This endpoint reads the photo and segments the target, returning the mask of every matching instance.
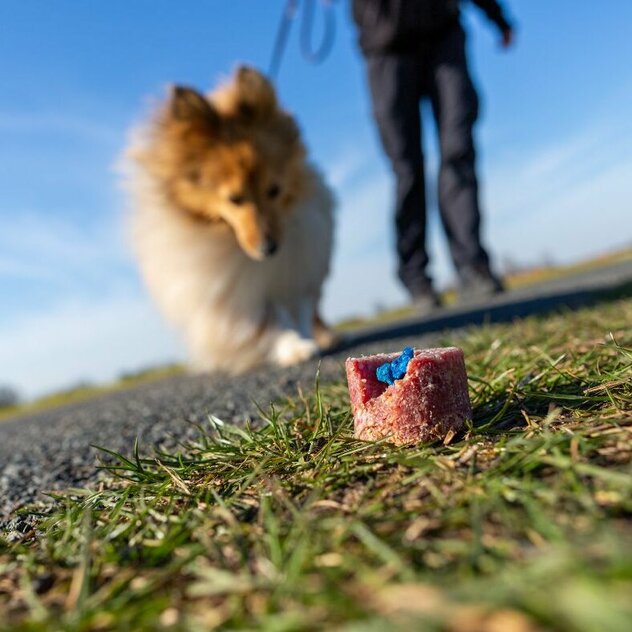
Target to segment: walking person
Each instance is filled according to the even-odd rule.
[[[438,199],[441,220],[448,240],[451,256],[459,277],[459,296],[461,300],[485,298],[503,290],[502,285],[491,269],[488,255],[480,241],[480,212],[472,130],[478,114],[478,98],[468,70],[465,48],[465,33],[460,21],[459,0],[353,0],[353,17],[358,28],[360,48],[366,60],[373,111],[384,150],[391,162],[396,181],[395,219],[399,277],[409,292],[419,312],[428,312],[440,304],[426,270],[428,262],[426,248],[426,202],[420,104],[422,98],[429,97],[438,131],[440,152]],[[512,28],[497,0],[472,0],[499,29],[504,47],[511,45],[513,35]]]

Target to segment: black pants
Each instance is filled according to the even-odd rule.
[[[425,271],[429,260],[426,251],[426,209],[424,167],[421,134],[420,100],[426,95],[430,98],[438,130],[441,159],[438,187],[438,198],[441,220],[448,239],[451,255],[458,272],[469,266],[488,270],[488,257],[480,241],[480,216],[472,129],[478,113],[478,98],[469,74],[465,54],[465,33],[458,22],[446,32],[422,42],[418,50],[408,53],[384,53],[367,56],[368,74],[374,112],[384,149],[391,161],[397,184],[395,217],[400,279],[412,294],[428,291],[431,283]]]

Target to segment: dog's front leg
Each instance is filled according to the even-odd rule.
[[[341,342],[341,336],[328,327],[322,320],[318,312],[318,301],[310,299],[303,299],[299,305],[299,330],[304,337],[314,339],[321,351],[331,349]]]
[[[307,339],[314,339],[314,314],[316,305],[316,301],[310,298],[304,298],[299,302],[298,309],[298,329],[302,336]]]
[[[314,357],[318,352],[318,346],[312,337],[313,325],[311,321],[313,312],[313,304],[310,300],[310,306],[300,304],[297,323],[286,308],[281,305],[274,305],[274,314],[279,331],[271,351],[271,360],[281,366],[288,366]],[[309,320],[307,316],[309,308]]]

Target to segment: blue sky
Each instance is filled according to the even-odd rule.
[[[153,309],[140,283],[124,235],[125,203],[117,182],[116,164],[129,128],[147,112],[151,98],[160,97],[169,82],[189,83],[205,90],[241,61],[267,68],[283,0],[110,0],[106,2],[71,0],[4,0],[0,9],[2,36],[0,43],[0,357],[0,382],[15,385],[28,397],[81,380],[106,380],[125,370],[184,357],[181,344]],[[546,256],[563,263],[631,243],[632,239],[632,42],[632,2],[622,0],[601,3],[564,0],[507,0],[504,5],[518,26],[515,48],[501,52],[496,31],[473,6],[465,9],[472,72],[482,95],[483,113],[477,130],[487,242],[497,262],[533,263]],[[324,309],[330,319],[371,312],[376,306],[403,303],[405,296],[395,279],[390,209],[392,182],[372,124],[362,61],[357,51],[347,0],[337,0],[338,31],[334,51],[323,66],[310,67],[299,56],[295,23],[277,84],[283,103],[298,117],[312,155],[335,189],[339,202],[337,244],[333,274],[326,287]],[[431,231],[432,271],[440,284],[451,281],[452,271],[432,206]],[[433,127],[425,111],[425,136],[431,200],[437,163]]]

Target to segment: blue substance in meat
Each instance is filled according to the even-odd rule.
[[[403,378],[406,373],[407,367],[414,354],[414,350],[410,347],[406,347],[400,355],[390,362],[385,363],[379,366],[376,370],[376,376],[379,381],[390,385],[394,384],[395,380]]]

